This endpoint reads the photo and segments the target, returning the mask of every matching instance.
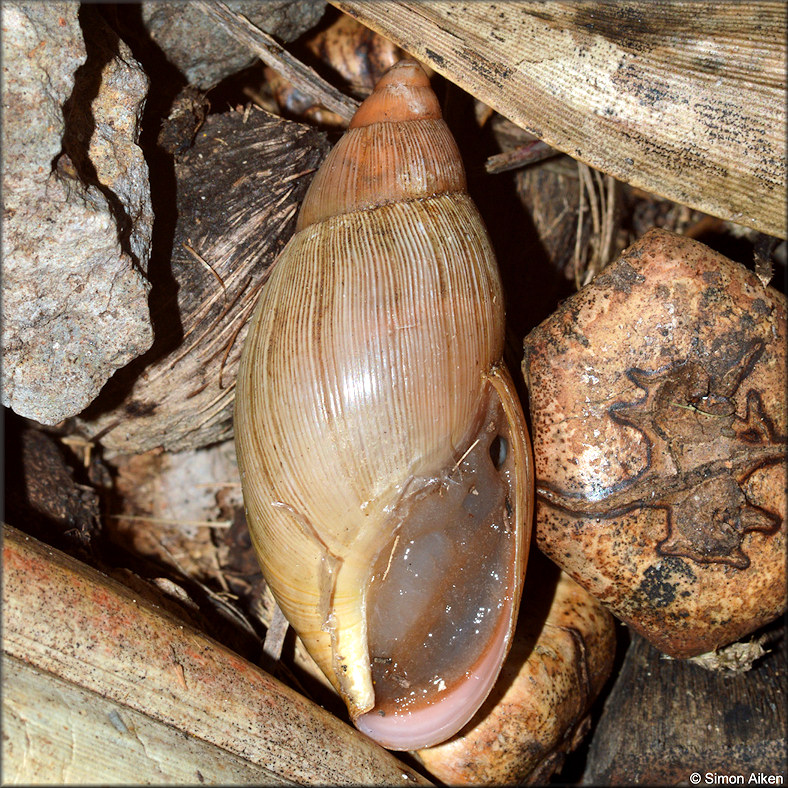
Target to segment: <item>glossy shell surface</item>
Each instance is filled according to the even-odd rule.
[[[236,393],[236,440],[250,530],[265,576],[280,606],[319,665],[342,695],[357,726],[388,747],[406,750],[445,739],[467,721],[489,692],[509,647],[519,601],[530,530],[532,470],[527,430],[511,377],[502,365],[504,311],[501,287],[493,252],[481,219],[466,192],[462,163],[425,75],[414,61],[402,61],[387,73],[317,174],[299,214],[298,231],[281,254],[259,301],[242,358]]]

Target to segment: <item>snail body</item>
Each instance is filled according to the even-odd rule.
[[[533,481],[529,437],[512,381],[502,362],[504,327],[503,295],[492,248],[477,210],[467,194],[461,159],[426,77],[417,62],[404,59],[386,73],[316,175],[300,211],[295,234],[281,254],[261,295],[245,344],[237,381],[235,431],[248,523],[263,573],[285,616],[342,697],[358,728],[392,750],[428,746],[448,738],[467,722],[489,693],[509,648],[517,614],[530,535]]]

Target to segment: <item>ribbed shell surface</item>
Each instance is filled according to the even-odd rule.
[[[367,209],[390,202],[417,199],[466,190],[465,173],[456,143],[445,122],[439,118],[407,122],[381,123],[351,129],[342,137],[321,166],[310,185],[297,221],[298,230],[332,216]]]
[[[329,677],[333,675],[329,632],[338,626],[354,628],[364,644],[366,634],[362,603],[365,581],[377,552],[397,525],[395,506],[414,479],[433,476],[458,460],[477,418],[484,374],[501,358],[503,347],[503,298],[494,256],[479,214],[467,194],[454,193],[334,216],[298,232],[282,253],[260,299],[242,359],[237,386],[236,437],[251,531],[267,578],[282,609]]]

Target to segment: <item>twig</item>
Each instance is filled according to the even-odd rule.
[[[587,262],[585,274],[582,282],[583,286],[589,283],[594,277],[600,266],[600,242],[603,224],[604,208],[604,201],[601,205],[597,196],[597,190],[601,193],[603,189],[600,171],[592,169],[583,163],[579,170],[582,176],[588,196],[591,210],[592,226],[591,240],[592,254],[591,259]],[[597,188],[594,188],[596,182]]]
[[[475,447],[480,441],[478,437],[469,447],[458,460],[455,464],[450,473],[450,475],[455,472],[463,461],[472,451]]]
[[[393,559],[393,556],[401,536],[401,534],[397,534],[392,547],[389,557],[386,569],[383,576],[381,580],[381,584],[385,581],[390,569],[391,564]]]
[[[588,203],[591,211],[592,227],[592,234],[595,239],[599,236],[601,225],[599,211],[599,205],[592,177],[592,172],[590,166],[578,161],[579,171],[582,179],[588,196]],[[599,172],[595,170],[594,173]]]
[[[587,254],[587,250],[581,248],[582,242],[583,217],[585,206],[585,193],[584,182],[581,173],[581,163],[577,161],[578,171],[578,214],[576,228],[576,233],[574,255],[574,276],[576,289],[579,290],[582,286],[581,267],[584,263]]]
[[[615,227],[617,186],[614,178],[578,161],[579,201],[574,257],[574,267],[575,283],[578,290],[592,281],[597,274],[608,264],[612,255],[615,241]],[[581,248],[584,212],[589,209],[591,224],[590,236],[586,245]]]
[[[522,167],[550,158],[561,155],[560,151],[556,150],[540,140],[536,140],[509,151],[488,157],[485,163],[485,168],[488,174],[495,174]]]
[[[593,237],[594,254],[591,263],[587,269],[583,284],[585,285],[592,281],[599,272],[606,267],[610,260],[613,251],[616,207],[615,203],[616,189],[616,181],[611,175],[604,175],[597,170],[593,170],[594,179],[599,195],[599,219],[600,227]]]
[[[159,518],[151,516],[140,516],[120,514],[113,514],[108,516],[113,519],[150,522],[160,524],[179,526],[189,526],[206,527],[222,529],[230,528],[233,525],[231,520],[210,521],[194,520],[182,520],[171,518]]]
[[[615,178],[609,174],[605,176],[606,190],[606,212],[604,241],[601,247],[602,257],[602,268],[606,267],[613,256],[615,240],[616,218],[616,200],[618,192],[618,186]]]
[[[350,120],[358,107],[358,102],[346,96],[320,77],[315,71],[302,63],[283,48],[269,35],[255,26],[244,16],[233,11],[224,3],[195,0],[194,6],[215,20],[234,38],[300,90],[310,96],[327,109],[336,113],[346,121]]]
[[[189,243],[183,242],[182,243],[183,248],[188,252],[199,262],[214,276],[223,290],[225,302],[227,301],[227,289],[223,280],[211,265],[190,245],[191,241]]]
[[[693,404],[684,404],[671,401],[669,404],[679,408],[685,409],[703,415],[713,417],[725,417],[730,414],[722,413],[714,413],[703,409]]]
[[[162,541],[159,546],[169,558],[174,566],[182,576],[198,586],[207,596],[219,611],[220,615],[224,614],[239,624],[249,634],[259,641],[259,637],[255,628],[243,611],[222,597],[225,592],[219,593],[215,592],[207,585],[189,573],[180,563],[175,555],[168,548]]]
[[[83,459],[83,465],[86,469],[90,467],[91,454],[94,447],[94,442],[75,436],[61,436],[60,441],[64,444],[75,450],[80,449],[84,451]]]
[[[241,90],[251,101],[247,103],[242,119],[243,125],[246,125],[253,106],[255,106],[269,112],[275,113],[277,105],[273,99],[268,99],[250,87],[246,86]]]
[[[216,576],[222,588],[224,594],[231,597],[235,596],[231,594],[230,589],[223,572],[219,558],[217,545],[211,540],[211,544],[213,548],[212,555],[215,566]]]

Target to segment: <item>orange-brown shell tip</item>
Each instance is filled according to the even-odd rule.
[[[428,77],[419,63],[411,58],[406,58],[394,64],[378,82],[373,92],[360,106],[349,125],[349,129],[361,127],[380,122],[395,122],[426,119],[440,119],[442,116],[438,100],[431,88]]]
[[[457,146],[441,115],[439,103],[421,66],[411,58],[396,63],[380,80],[375,90],[360,107],[348,129],[318,170],[303,201],[296,225],[297,232],[329,218],[400,201],[430,198],[436,195],[466,191],[465,173]]]

